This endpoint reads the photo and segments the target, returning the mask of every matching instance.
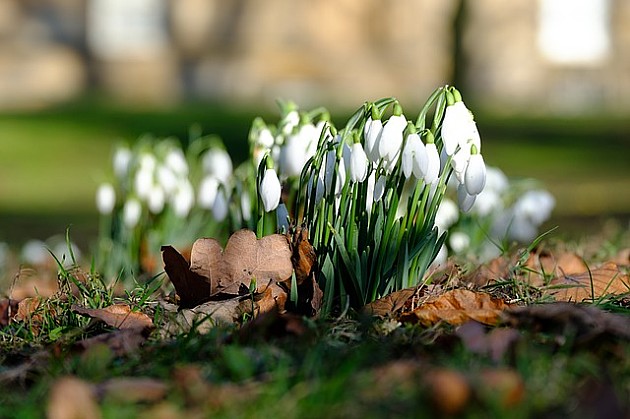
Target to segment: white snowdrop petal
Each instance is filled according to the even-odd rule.
[[[430,143],[426,145],[427,158],[428,160],[426,173],[424,177],[425,184],[431,184],[437,181],[439,176],[440,166],[440,158],[436,147],[434,143]]]
[[[114,187],[109,183],[103,183],[98,187],[96,197],[96,205],[98,210],[100,214],[106,215],[111,214],[114,208],[116,201],[116,195]]]
[[[368,158],[360,143],[354,143],[352,146],[350,156],[350,177],[353,182],[363,182],[367,176],[368,168]]]
[[[473,195],[479,194],[484,188],[486,180],[486,170],[484,161],[481,154],[475,154],[470,157],[465,173],[464,182],[468,194]]]
[[[277,208],[281,195],[281,186],[275,169],[267,169],[260,184],[261,191],[260,192],[265,212],[269,212]]]
[[[464,184],[459,184],[457,191],[458,200],[458,204],[462,212],[468,212],[472,207],[476,199],[476,195],[469,195]]]

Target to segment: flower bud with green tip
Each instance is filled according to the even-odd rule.
[[[482,156],[475,145],[471,145],[471,155],[465,173],[464,184],[469,195],[476,195],[482,192],[485,185],[486,177],[486,167]]]
[[[424,135],[426,144],[427,162],[427,169],[424,175],[424,182],[427,184],[432,184],[436,182],[439,178],[440,166],[440,157],[435,144],[434,136],[430,130],[425,130]]]
[[[379,143],[383,129],[383,125],[381,120],[381,116],[378,112],[376,106],[372,105],[368,118],[364,127],[365,150],[370,161],[376,163],[380,158],[379,151]]]
[[[368,158],[361,144],[358,133],[355,132],[353,138],[353,142],[350,153],[350,162],[349,166],[350,178],[352,182],[363,182],[367,176],[368,170]]]
[[[408,123],[403,113],[402,108],[398,102],[395,102],[392,116],[389,119],[383,128],[378,146],[379,156],[388,163],[390,168],[395,163],[400,154],[403,141],[403,132]]]
[[[271,159],[267,158],[266,161],[266,169],[260,185],[260,192],[265,212],[269,212],[275,210],[280,202],[281,192],[281,185]]]
[[[458,145],[466,144],[469,139],[479,136],[472,114],[461,99],[461,94],[454,88],[446,92],[447,104],[442,125],[441,132],[444,150],[449,156],[455,153]]]

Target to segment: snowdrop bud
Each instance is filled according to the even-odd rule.
[[[216,221],[220,222],[224,221],[227,216],[229,207],[228,203],[228,199],[227,199],[225,190],[223,188],[219,188],[216,197],[212,206],[212,212],[213,216]]]
[[[471,145],[471,154],[465,173],[465,180],[464,184],[469,195],[478,195],[484,188],[486,180],[486,167],[482,156],[475,145]]]
[[[288,211],[284,203],[278,205],[276,213],[276,217],[277,229],[281,232],[288,232],[290,228],[290,219]]]
[[[191,209],[194,204],[194,190],[191,184],[187,179],[180,180],[180,182],[171,200],[171,204],[175,213],[177,217],[181,218],[185,218],[189,213]]]
[[[98,210],[100,214],[107,215],[111,214],[115,205],[116,201],[116,194],[113,186],[109,183],[102,183],[97,190],[96,199],[96,205]]]
[[[251,202],[251,198],[248,192],[247,191],[243,191],[240,195],[240,203],[242,219],[245,221],[249,221],[251,218],[251,213],[252,209]]]
[[[379,151],[379,143],[383,127],[382,121],[374,115],[376,111],[373,111],[373,115],[369,117],[364,128],[365,148],[366,153],[371,162],[377,162],[380,158]]]
[[[277,208],[281,195],[281,185],[276,172],[274,168],[267,168],[260,185],[260,192],[265,212],[269,212]]]
[[[426,172],[424,176],[424,182],[427,184],[431,184],[435,183],[438,179],[440,171],[440,159],[439,154],[436,147],[432,133],[429,131],[427,131],[426,136],[426,141],[427,143],[425,148],[427,156],[427,167]]]
[[[395,162],[397,159],[400,153],[403,141],[403,131],[407,125],[407,121],[400,108],[400,104],[394,108],[394,114],[389,119],[383,128],[378,146],[379,156],[387,162]]]
[[[134,198],[129,198],[125,203],[123,209],[123,221],[124,225],[128,228],[134,228],[138,223],[141,217],[142,209],[140,201]]]
[[[460,208],[462,212],[468,212],[472,207],[476,199],[476,195],[469,195],[464,184],[459,184],[457,191],[458,203]]]
[[[198,203],[200,207],[206,209],[210,209],[213,207],[217,194],[219,186],[219,182],[218,179],[212,176],[206,176],[201,182],[199,187],[198,198]]]
[[[376,202],[380,201],[384,194],[387,180],[387,176],[383,175],[381,175],[377,180],[374,187],[374,197],[373,201]]]
[[[149,196],[151,192],[153,185],[153,167],[150,165],[141,165],[135,175],[134,182],[134,187],[136,195],[141,199],[146,200]]]
[[[470,237],[466,233],[462,232],[455,232],[450,235],[449,242],[451,249],[456,253],[462,253],[467,250],[470,245]]]
[[[160,213],[163,209],[165,204],[165,194],[163,189],[158,185],[153,185],[150,193],[147,199],[147,205],[151,213],[156,214]]]
[[[130,149],[125,146],[121,146],[116,148],[113,157],[113,164],[114,174],[120,179],[124,178],[127,176],[132,158],[132,153]]]
[[[281,128],[282,126],[282,131],[285,135],[289,135],[293,130],[300,122],[300,118],[299,114],[297,110],[293,110],[287,113],[280,123]]]
[[[181,149],[177,148],[172,148],[168,153],[165,159],[165,163],[176,175],[184,177],[188,175],[189,168],[184,155]]]
[[[211,175],[218,179],[220,182],[226,184],[229,180],[232,174],[233,166],[231,159],[227,151],[219,148],[211,149],[206,152],[202,160],[202,164],[205,172],[209,175]]]
[[[435,217],[435,224],[438,228],[439,233],[446,231],[454,224],[458,221],[459,215],[459,211],[456,204],[451,200],[447,198],[443,198],[437,210]]]
[[[350,178],[352,182],[363,182],[367,176],[368,168],[368,158],[360,142],[356,142],[352,144],[350,156],[350,165],[349,163]]]
[[[169,195],[174,192],[178,182],[177,178],[175,174],[168,166],[164,165],[160,165],[157,169],[157,180],[159,184],[163,189],[166,195]]]
[[[268,149],[272,147],[275,143],[275,139],[273,135],[270,130],[266,127],[263,127],[259,132],[256,141],[257,144],[263,147]]]

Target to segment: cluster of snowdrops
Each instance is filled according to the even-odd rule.
[[[261,236],[279,231],[289,232],[295,226],[305,227],[318,256],[318,279],[327,304],[362,305],[392,291],[417,284],[431,265],[442,262],[448,253],[470,253],[486,259],[500,252],[503,241],[532,241],[554,206],[553,196],[530,181],[510,181],[499,169],[485,166],[481,141],[474,117],[454,87],[438,87],[415,118],[411,120],[394,97],[364,103],[341,128],[334,126],[326,109],[303,111],[291,102],[281,103],[281,115],[276,125],[256,117],[249,132],[249,158],[236,167],[219,138],[192,132],[185,148],[177,139],[141,138],[132,145],[119,144],[113,152],[113,175],[98,188],[96,202],[102,217],[96,263],[105,276],[152,275],[160,271],[159,250],[164,243],[184,249],[199,237],[225,238],[232,231],[248,227]]]

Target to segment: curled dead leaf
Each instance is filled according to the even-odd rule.
[[[545,294],[553,296],[558,301],[577,302],[588,301],[592,301],[606,295],[616,295],[630,293],[630,281],[628,275],[623,273],[614,262],[607,262],[603,266],[587,271],[581,271],[577,274],[571,273],[564,273],[556,277],[550,281],[549,287],[545,289]]]
[[[498,322],[500,313],[509,306],[501,299],[495,298],[486,293],[473,291],[465,289],[454,289],[429,298],[411,312],[403,313],[400,317],[400,321],[404,322],[419,323],[426,326],[431,326],[441,321],[454,325],[460,325],[470,320],[474,320],[486,324],[495,324]]]
[[[51,419],[65,419],[69,418],[78,419],[97,419],[101,417],[101,413],[97,403],[92,386],[86,382],[75,377],[68,376],[59,379],[53,383],[48,400],[47,413],[47,417]]]
[[[362,311],[368,315],[381,317],[394,316],[399,310],[403,308],[408,299],[413,297],[417,290],[416,286],[391,293],[364,306]]]
[[[72,310],[76,312],[102,321],[111,326],[122,330],[127,329],[136,329],[140,330],[147,329],[151,329],[154,327],[152,319],[144,313],[133,311],[127,304],[115,304],[104,308],[96,309],[83,308],[77,305],[72,305]]]

